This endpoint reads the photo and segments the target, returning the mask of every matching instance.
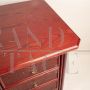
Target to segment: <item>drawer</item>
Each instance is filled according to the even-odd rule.
[[[46,71],[34,77],[25,79],[26,80],[22,81],[16,85],[12,86],[13,87],[8,87],[6,90],[30,90],[38,87],[43,84],[55,79],[58,79],[58,68],[55,68],[49,71]],[[10,89],[8,89],[8,88],[9,88]]]
[[[58,90],[58,79],[53,79],[55,80],[52,80],[44,84],[40,85],[40,86],[33,89],[31,90]]]
[[[34,63],[31,65],[27,67],[17,70],[12,73],[8,73],[4,75],[1,76],[0,79],[1,77],[3,84],[4,82],[5,87],[10,86],[8,85],[12,85],[17,82],[18,82],[27,78],[35,75],[44,71],[48,70],[57,66],[58,66],[58,57],[53,57],[55,58],[52,58],[48,60],[44,60]]]

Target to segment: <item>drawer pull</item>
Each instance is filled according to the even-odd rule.
[[[36,71],[32,71],[32,74],[36,74],[37,72]]]
[[[35,64],[33,64],[32,67],[32,74],[36,74],[37,72],[37,68]]]
[[[37,82],[36,84],[35,82],[33,85],[34,88],[38,86]]]

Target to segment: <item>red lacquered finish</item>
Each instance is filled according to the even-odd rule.
[[[53,90],[53,88],[56,90],[61,90],[63,82],[64,71],[65,65],[65,57],[67,52],[72,50],[78,48],[78,47],[80,40],[79,38],[71,29],[55,12],[44,0],[32,0],[28,1],[12,4],[1,6],[0,7],[0,84],[0,90],[1,90],[1,88],[7,90],[29,90],[29,89],[36,90]],[[34,82],[27,79],[34,78],[37,76],[38,81],[42,81],[44,76],[43,73],[47,73],[46,82],[41,83],[37,86],[37,84],[34,84],[38,87],[33,87],[30,83]],[[55,75],[59,76],[49,80],[47,79],[50,77],[50,70],[53,70],[54,68],[58,68],[57,73],[59,73]],[[50,83],[54,86],[49,85],[47,84]],[[14,89],[16,85],[17,87],[18,88]],[[55,74],[53,73],[51,75],[52,76]],[[28,84],[30,87],[28,88]],[[41,75],[41,76],[38,75],[42,74]],[[56,80],[56,82],[53,81]],[[57,88],[54,87],[58,86],[57,87]]]

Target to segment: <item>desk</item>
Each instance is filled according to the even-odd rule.
[[[63,85],[63,81],[64,75],[66,56],[69,51],[70,51],[78,48],[80,41],[79,37],[74,33],[71,29],[55,12],[44,0],[32,0],[28,1],[12,4],[1,6],[0,7],[0,81],[2,89],[3,90],[61,90]]]

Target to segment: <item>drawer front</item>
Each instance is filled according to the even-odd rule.
[[[29,78],[21,82],[17,85],[10,88],[11,89],[5,89],[8,90],[30,90],[39,86],[50,81],[54,79],[58,79],[58,68],[54,68],[56,69],[53,69],[49,71],[45,72],[40,75],[38,75],[32,78]]]
[[[58,79],[54,79],[54,80],[48,82],[36,88],[32,89],[33,90],[58,90]]]
[[[1,76],[1,78],[3,82],[6,87],[20,81],[32,76],[33,76],[44,71],[48,70],[57,66],[58,66],[58,57],[53,57],[55,58],[52,58],[48,60],[44,60],[34,63],[31,65],[27,67],[17,70],[13,73],[9,73]]]

